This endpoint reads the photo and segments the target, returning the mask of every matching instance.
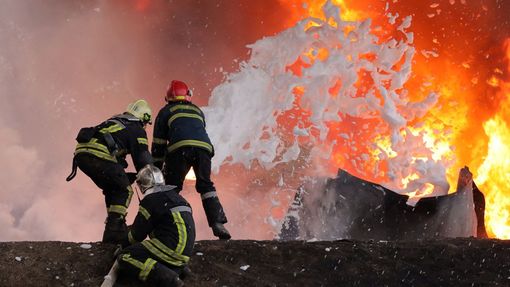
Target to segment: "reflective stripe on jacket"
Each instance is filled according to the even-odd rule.
[[[170,265],[178,266],[182,266],[188,263],[193,247],[195,239],[195,227],[191,210],[189,203],[181,196],[177,192],[172,190],[175,186],[156,186],[157,191],[144,197],[140,204],[139,210],[128,236],[129,243],[141,242],[143,246],[153,254]],[[149,235],[150,239],[144,240]]]
[[[78,143],[75,150],[75,155],[81,153],[88,153],[102,159],[114,162],[125,161],[126,154],[131,154],[133,162],[137,171],[147,164],[152,163],[152,158],[149,152],[148,147],[147,135],[140,120],[129,114],[121,114],[113,117],[97,126],[96,131],[93,137],[89,142],[83,143]],[[114,147],[110,146],[105,138],[108,134],[112,136]]]
[[[206,130],[206,124],[204,115],[200,108],[190,102],[184,101],[174,101],[167,104],[160,110],[156,118],[154,129],[154,134],[152,146],[152,154],[154,161],[162,163],[166,154],[174,151],[182,147],[191,146],[202,148],[214,155],[214,149]]]

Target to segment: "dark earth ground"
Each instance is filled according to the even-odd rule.
[[[510,286],[510,241],[467,238],[437,240],[392,242],[382,241],[351,241],[347,240],[314,242],[292,241],[287,242],[275,241],[200,241],[196,243],[190,265],[193,275],[185,280],[185,286]],[[114,245],[90,243],[91,248],[87,249],[81,247],[81,243],[59,242],[2,242],[0,246],[0,286],[100,286],[104,275],[108,273],[113,261]]]

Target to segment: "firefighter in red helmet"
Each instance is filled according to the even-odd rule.
[[[191,102],[192,92],[184,82],[173,80],[168,87],[165,99],[167,103],[159,112],[156,118],[153,137],[152,152],[154,163],[157,167],[162,168],[164,163],[163,173],[167,184],[177,186],[178,190],[182,190],[184,178],[192,167],[196,176],[196,189],[201,195],[202,202],[208,222],[215,236],[221,239],[230,239],[231,237],[224,225],[227,221],[223,208],[219,200],[214,184],[211,180],[211,159],[214,154],[214,149],[206,130],[205,116],[201,109]]]

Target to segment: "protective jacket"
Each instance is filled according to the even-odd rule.
[[[182,147],[191,146],[201,148],[209,152],[212,156],[214,152],[213,146],[206,131],[206,126],[205,117],[201,109],[189,101],[171,101],[160,110],[156,118],[154,129],[154,135],[152,147],[152,154],[155,165],[161,168],[163,164],[166,153],[170,153]]]
[[[164,264],[172,266],[181,267],[187,264],[192,251],[195,239],[195,227],[192,215],[192,211],[188,202],[174,190],[175,186],[155,186],[152,193],[146,195],[140,203],[139,211],[131,228],[128,234],[128,240],[130,244],[134,244],[139,241],[148,251],[161,260]],[[143,240],[149,235],[150,240]]]
[[[75,150],[75,155],[82,153],[87,153],[105,160],[122,164],[124,168],[128,167],[125,159],[127,154],[131,154],[132,159],[136,169],[139,170],[147,164],[152,163],[152,158],[148,149],[148,144],[147,135],[144,129],[141,120],[129,114],[126,113],[114,116],[106,121],[95,127],[82,129],[77,138],[78,143]]]

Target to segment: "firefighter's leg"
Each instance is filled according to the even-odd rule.
[[[207,151],[197,148],[196,149],[196,159],[193,163],[193,167],[196,177],[196,189],[201,195],[202,202],[209,226],[211,227],[215,236],[221,239],[230,239],[231,237],[228,231],[223,224],[227,223],[227,219],[215,189],[214,184],[211,180],[211,156]]]
[[[120,165],[107,171],[108,183],[104,190],[105,199],[108,215],[106,219],[102,242],[118,244],[123,241],[127,233],[127,228],[125,220],[127,209],[131,201],[133,191],[129,183],[129,180],[123,168]]]
[[[178,287],[183,286],[183,282],[181,281],[177,272],[162,264],[157,262],[157,261],[149,251],[139,242],[124,249],[117,259],[119,263],[119,273],[121,277],[137,278],[142,281],[147,283],[148,286],[163,287]]]
[[[102,241],[108,243],[120,243],[127,231],[125,220],[126,211],[130,201],[132,192],[128,179],[121,164],[100,159],[88,154],[78,154],[76,157],[77,165],[85,174],[89,176],[96,185],[103,190],[108,217],[105,222],[105,228]]]
[[[184,180],[192,165],[186,160],[186,155],[189,151],[190,148],[184,147],[166,155],[165,166],[164,171],[165,183],[169,185],[176,185],[179,192],[182,190]]]

